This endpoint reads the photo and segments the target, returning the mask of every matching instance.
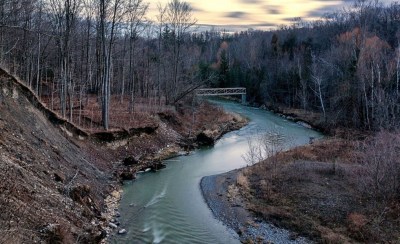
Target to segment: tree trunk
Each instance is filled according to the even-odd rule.
[[[36,94],[39,96],[40,77],[40,63],[41,47],[41,36],[39,32],[38,37],[38,43],[37,60],[37,72],[36,87],[35,91],[36,89]]]
[[[399,90],[400,74],[400,44],[399,42],[399,46],[397,50],[397,57],[396,74],[396,90],[397,100],[399,97]]]
[[[134,55],[135,49],[135,40],[134,40],[131,35],[130,40],[129,60],[129,74],[130,86],[131,92],[130,90],[130,95],[129,112],[132,113],[134,112],[135,88],[136,77],[135,72],[135,53]]]
[[[126,37],[124,40],[123,48],[122,61],[121,70],[122,68],[121,86],[120,103],[122,104],[124,100],[125,92],[125,79],[126,75],[125,73],[126,71],[125,66],[125,62],[126,44]]]

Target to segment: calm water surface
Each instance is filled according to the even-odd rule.
[[[219,140],[214,147],[197,150],[188,156],[182,156],[166,161],[168,167],[156,173],[148,173],[139,175],[138,180],[125,184],[123,196],[120,207],[121,217],[121,227],[129,231],[126,235],[114,237],[110,243],[239,243],[237,234],[215,219],[202,196],[199,185],[201,177],[222,173],[246,166],[246,163],[242,157],[248,149],[247,140],[267,131],[278,131],[283,135],[285,144],[288,148],[308,143],[310,137],[322,137],[319,133],[279,117],[269,112],[244,106],[231,102],[213,101],[227,110],[242,114],[250,119],[250,124],[240,130],[229,133]]]

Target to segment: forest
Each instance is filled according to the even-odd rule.
[[[393,129],[399,127],[400,105],[399,101],[400,63],[400,4],[396,2],[388,6],[376,1],[359,0],[338,12],[325,14],[321,20],[310,22],[294,19],[292,25],[284,26],[268,31],[251,30],[234,33],[216,28],[201,32],[189,3],[173,0],[165,5],[157,4],[158,13],[154,20],[148,17],[149,3],[141,0],[6,0],[0,2],[0,64],[25,81],[46,104],[72,122],[82,125],[87,117],[97,121],[105,129],[109,129],[117,118],[113,114],[117,108],[119,113],[134,114],[142,111],[155,112],[169,106],[175,107],[179,104],[190,103],[194,90],[200,87],[246,87],[248,91],[248,103],[255,105],[282,106],[316,112],[320,115],[320,121],[328,126],[340,126],[370,130]]]
[[[215,26],[207,29],[196,20],[196,12],[188,3],[181,0],[171,0],[166,4],[134,0],[1,0],[0,5],[0,86],[0,209],[7,209],[1,216],[0,242],[97,243],[106,236],[120,200],[120,181],[135,179],[139,171],[157,171],[162,160],[205,145],[211,145],[225,133],[242,127],[248,123],[248,119],[196,100],[196,88],[246,87],[248,105],[296,116],[320,130],[322,139],[306,136],[305,145],[284,151],[281,142],[290,142],[290,137],[283,140],[277,132],[252,137],[248,142],[249,152],[241,157],[250,159],[246,167],[224,175],[221,182],[228,182],[224,194],[212,194],[228,200],[227,211],[238,207],[230,201],[236,197],[244,209],[258,215],[254,220],[265,220],[300,235],[320,243],[379,242],[397,243],[399,239],[400,187],[399,147],[400,139],[400,2],[385,4],[375,0],[356,0],[339,11],[325,14],[321,19],[310,22],[295,17],[290,24],[267,30],[251,29],[235,32]],[[291,124],[301,130],[308,130],[299,124]],[[246,226],[261,224],[246,221]],[[245,233],[240,229],[235,231],[240,235]]]

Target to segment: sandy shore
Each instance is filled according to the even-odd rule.
[[[238,189],[236,186],[237,178],[239,174],[238,169],[230,172],[218,175],[203,177],[200,184],[203,196],[216,218],[235,231],[239,236],[241,242],[251,243],[255,242],[262,243],[311,243],[311,241],[296,235],[287,230],[278,228],[270,224],[266,223],[252,214],[246,207],[247,202],[240,194]]]

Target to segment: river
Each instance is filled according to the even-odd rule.
[[[250,122],[247,126],[237,131],[230,132],[224,136],[212,147],[197,150],[187,156],[182,156],[166,161],[167,168],[155,173],[140,174],[135,181],[126,183],[123,188],[123,195],[119,210],[122,216],[120,219],[121,227],[127,230],[126,234],[113,237],[110,243],[239,243],[237,234],[215,219],[202,196],[199,184],[202,177],[226,172],[246,166],[246,162],[242,156],[248,151],[248,138],[253,138],[262,132],[269,131],[278,132],[283,135],[286,148],[292,147],[308,143],[310,137],[320,138],[322,134],[286,120],[267,111],[244,106],[233,102],[213,101],[227,110],[241,114],[249,118]]]

